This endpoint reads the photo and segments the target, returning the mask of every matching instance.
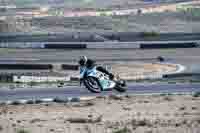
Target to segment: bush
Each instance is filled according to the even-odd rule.
[[[28,130],[22,129],[18,129],[16,133],[30,133]]]
[[[37,84],[37,82],[32,81],[27,84],[30,86],[36,86]]]
[[[56,97],[56,98],[53,99],[53,102],[59,103],[63,103],[68,102],[67,100]]]
[[[29,100],[25,103],[28,104],[34,104],[34,101],[33,100]]]
[[[163,99],[163,100],[168,101],[172,101],[174,100],[170,97],[169,96],[165,96]]]
[[[159,36],[159,33],[153,31],[151,32],[143,32],[139,35],[142,37],[155,37]]]
[[[39,104],[43,102],[42,100],[38,99],[36,101],[35,99],[35,104]]]
[[[0,125],[0,133],[3,129],[3,126]]]
[[[140,126],[145,126],[149,125],[148,121],[144,119],[145,120],[139,120],[137,125]]]
[[[19,105],[22,104],[18,101],[14,101],[10,104],[15,105]]]

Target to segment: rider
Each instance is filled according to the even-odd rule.
[[[89,59],[85,56],[81,56],[78,62],[81,68],[82,67],[86,67],[87,69],[91,69],[96,66],[96,68],[96,70],[100,71],[108,75],[109,75],[109,79],[113,80],[114,79],[114,75],[106,70],[106,69],[101,66],[97,66],[96,65],[94,60],[90,59]]]

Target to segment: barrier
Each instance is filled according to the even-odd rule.
[[[25,70],[29,69],[34,70],[34,69],[37,70],[42,70],[51,69],[54,67],[50,64],[0,64],[0,69],[17,69],[24,70],[25,68]]]
[[[79,66],[77,65],[63,64],[61,65],[63,66],[61,66],[63,70],[79,70]]]
[[[131,49],[129,48],[134,49],[138,49],[140,48],[140,44],[137,42],[102,42],[104,43],[100,42],[97,42],[93,43],[87,43],[87,48],[90,49]]]
[[[169,48],[193,48],[198,46],[197,43],[193,42],[183,42],[179,43],[152,43],[142,44],[144,43],[140,44],[140,48],[143,49],[154,49]]]
[[[46,44],[45,43],[44,48],[51,49],[86,49],[87,47],[87,45],[85,44]]]
[[[70,77],[70,81],[80,81],[80,78],[78,77]]]
[[[168,48],[189,48],[198,47],[200,43],[200,41],[196,40],[192,40],[194,41],[151,41],[147,42],[145,41],[127,42],[108,42],[110,41],[104,42],[8,42],[0,42],[0,47],[3,48],[25,48],[44,49],[87,49],[149,49]]]
[[[164,73],[163,78],[172,78],[185,77],[199,76],[200,76],[200,73],[177,73],[173,74],[165,74]]]
[[[115,40],[122,42],[142,41],[175,41],[179,40],[180,41],[199,40],[200,38],[200,33],[165,33],[147,32],[143,32],[139,33],[135,32],[110,32],[106,33],[99,34],[102,36],[107,39],[112,41]]]
[[[76,102],[74,103],[82,101],[88,101],[96,98],[96,96],[86,96],[84,97],[68,97],[62,98],[58,97],[54,98],[49,98],[33,99],[21,99],[17,100],[5,101],[0,101],[0,105],[15,105],[30,104],[39,104],[53,102],[57,103],[61,103]]]

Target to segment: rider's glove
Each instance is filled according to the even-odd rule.
[[[113,80],[114,78],[114,76],[111,72],[109,75],[109,79]]]

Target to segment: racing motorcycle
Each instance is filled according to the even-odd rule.
[[[85,67],[81,67],[80,70],[80,77],[82,80],[80,82],[81,85],[83,83],[84,85],[88,90],[92,92],[99,93],[103,91],[110,90],[114,89],[120,92],[125,92],[127,89],[126,82],[118,77],[116,79],[112,80],[109,79],[109,75],[106,74],[102,72],[97,70],[96,67],[91,68],[93,69],[88,69]]]

